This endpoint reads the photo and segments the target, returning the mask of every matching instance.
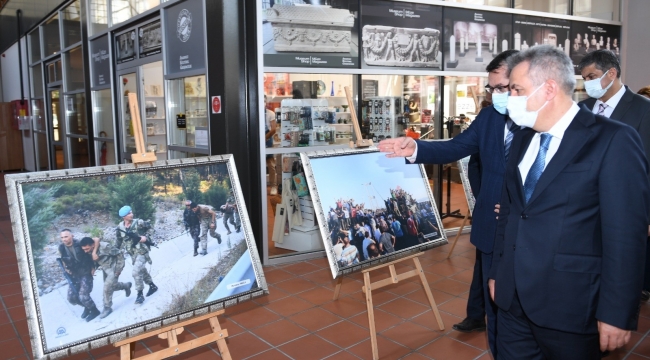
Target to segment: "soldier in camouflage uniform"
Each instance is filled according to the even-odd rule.
[[[132,284],[131,282],[123,283],[117,281],[125,265],[125,261],[123,253],[118,249],[107,243],[101,244],[99,238],[83,237],[80,242],[81,247],[86,254],[91,254],[92,258],[95,262],[95,268],[102,267],[104,283],[103,294],[104,309],[98,318],[102,319],[112,313],[112,298],[115,291],[125,290],[126,297],[130,297]]]
[[[138,293],[135,303],[141,305],[144,301],[143,291],[145,282],[149,287],[146,297],[149,297],[158,290],[145,266],[147,262],[152,263],[149,253],[150,249],[148,245],[144,244],[147,240],[146,234],[150,227],[148,223],[141,219],[135,219],[130,206],[123,206],[119,211],[119,215],[124,220],[120,222],[116,230],[116,242],[115,247],[119,249],[124,246],[131,257],[133,265],[132,275],[135,281],[135,288]],[[131,232],[140,236],[140,241],[133,245],[132,240],[126,237],[126,232]]]
[[[194,240],[194,256],[198,256],[198,245],[200,240],[202,250],[201,255],[207,255],[207,240],[208,232],[212,237],[217,239],[219,244],[221,243],[221,239],[220,234],[216,232],[216,213],[210,205],[200,205],[189,200],[186,200],[186,209],[184,213],[184,221],[186,229],[190,231],[190,234]],[[199,226],[200,228],[200,236],[199,233]]]
[[[91,256],[83,251],[78,241],[73,239],[73,235],[69,229],[63,229],[60,234],[61,242],[58,249],[63,265],[65,271],[70,277],[73,286],[69,285],[67,297],[69,303],[73,305],[79,305],[85,308],[80,317],[88,322],[97,317],[100,313],[90,295],[93,288],[94,265]]]
[[[223,219],[223,223],[225,227],[228,232],[227,235],[231,234],[228,224],[228,220],[236,228],[236,232],[240,232],[240,228],[235,221],[236,203],[231,189],[230,195],[227,199],[226,204],[222,205],[221,209],[224,214]]]

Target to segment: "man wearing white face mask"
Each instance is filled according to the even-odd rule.
[[[485,317],[487,317],[488,340],[493,356],[497,357],[496,341],[496,309],[490,299],[486,290],[487,280],[487,272],[491,265],[494,236],[497,222],[493,212],[494,205],[500,200],[506,161],[514,134],[519,128],[513,125],[505,114],[508,96],[507,59],[518,51],[508,50],[496,56],[487,66],[488,76],[488,85],[484,88],[494,104],[482,109],[469,128],[449,141],[416,141],[408,137],[384,140],[379,143],[379,150],[388,153],[387,157],[405,157],[413,163],[443,164],[453,162],[470,155],[480,155],[481,172],[480,177],[480,190],[476,196],[477,201],[473,214],[472,229],[470,241],[477,247],[473,278],[467,305],[467,318],[452,327],[455,330],[463,332],[482,331],[486,329]]]
[[[584,105],[595,113],[620,121],[635,128],[641,137],[645,150],[646,158],[650,160],[650,100],[640,95],[636,94],[621,82],[621,69],[618,59],[614,53],[608,50],[598,50],[587,54],[581,61],[578,67],[585,82],[585,89],[590,98],[579,103],[580,105]],[[646,302],[650,297],[650,246],[647,246],[645,276],[641,299]],[[648,232],[650,242],[650,225]]]
[[[511,95],[507,106],[511,119],[523,127],[514,137],[506,170],[489,284],[490,294],[499,308],[497,320],[499,359],[600,359],[601,351],[617,349],[630,341],[630,331],[636,329],[647,233],[647,214],[650,209],[650,188],[642,142],[635,130],[626,125],[592,113],[572,100],[575,82],[572,60],[563,52],[552,46],[542,45],[523,51],[509,59]]]

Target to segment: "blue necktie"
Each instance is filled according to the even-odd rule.
[[[526,177],[524,185],[524,189],[526,204],[528,202],[534,191],[536,185],[544,170],[545,165],[545,161],[546,155],[550,141],[552,137],[551,135],[546,133],[542,133],[540,140],[540,148],[538,153]]]
[[[520,128],[517,124],[516,126],[511,119],[508,119],[507,122],[508,128],[508,132],[505,139],[504,146],[504,150],[505,160],[507,164],[509,153],[511,145],[514,135]]]

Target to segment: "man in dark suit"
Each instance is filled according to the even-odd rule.
[[[596,50],[584,56],[578,66],[585,83],[585,88],[590,98],[578,103],[583,104],[595,114],[599,114],[624,123],[636,129],[642,140],[645,150],[646,158],[650,160],[650,99],[640,95],[636,94],[621,82],[621,69],[618,59],[614,53],[608,50]],[[647,246],[645,276],[643,287],[642,300],[647,301],[650,297],[650,246]],[[650,236],[650,225],[648,231]]]
[[[499,308],[497,322],[499,359],[600,359],[600,350],[613,350],[629,342],[631,330],[636,329],[647,232],[647,215],[650,208],[650,186],[647,179],[647,163],[640,137],[633,128],[593,113],[572,101],[575,84],[572,61],[564,52],[552,46],[534,46],[508,60],[511,71],[508,112],[513,121],[523,127],[514,137],[506,170],[489,286],[491,295]]]
[[[487,273],[490,268],[497,221],[493,209],[500,199],[507,154],[513,134],[519,128],[514,126],[505,114],[505,104],[507,100],[508,84],[506,59],[518,51],[510,50],[497,55],[488,66],[488,85],[485,90],[491,94],[493,105],[482,109],[469,128],[449,141],[416,141],[410,138],[387,139],[379,143],[379,150],[388,153],[387,157],[406,157],[410,162],[446,164],[473,154],[480,154],[481,176],[479,193],[473,215],[472,230],[470,240],[477,248],[476,263],[474,270],[474,279],[467,306],[467,318],[454,326],[455,330],[468,332],[484,329],[486,325],[480,302],[482,297],[487,317],[488,338],[492,354],[496,357],[497,351],[495,339],[496,333],[496,320],[495,309],[484,289],[487,282]]]

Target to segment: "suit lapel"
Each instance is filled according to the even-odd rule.
[[[559,148],[543,172],[527,204],[533,203],[538,196],[548,187],[557,176],[572,160],[579,151],[589,140],[594,133],[587,126],[594,121],[594,115],[589,111],[581,109],[568,127],[565,132]]]
[[[627,117],[625,116],[628,111],[631,107],[631,102],[634,98],[634,94],[626,85],[626,90],[624,94],[615,108],[610,117],[612,119],[620,121],[626,124],[631,126],[636,129],[638,129],[638,124],[642,117],[635,118],[631,116]]]

